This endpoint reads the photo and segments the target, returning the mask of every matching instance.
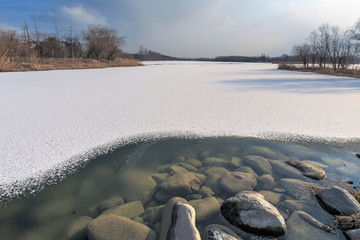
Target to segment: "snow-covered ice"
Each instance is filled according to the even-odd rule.
[[[20,181],[41,176],[46,171],[73,163],[93,149],[101,146],[100,150],[115,143],[119,144],[135,137],[157,134],[193,134],[209,136],[228,135],[265,137],[273,134],[298,135],[323,138],[338,138],[343,139],[360,138],[360,80],[356,79],[277,70],[277,65],[269,64],[241,63],[169,62],[149,62],[143,67],[33,72],[0,73],[0,185],[5,186]]]

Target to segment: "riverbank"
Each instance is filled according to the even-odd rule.
[[[320,68],[318,67],[300,67],[296,65],[298,64],[286,64],[282,63],[278,65],[278,69],[288,70],[304,72],[309,72],[322,74],[338,76],[356,78],[360,78],[360,70],[356,69],[338,69],[334,70],[333,68],[325,67]]]
[[[34,58],[29,60],[27,59],[20,59],[9,61],[5,61],[0,58],[0,72],[6,72],[29,71],[39,71],[54,70],[77,69],[90,69],[99,68],[118,67],[122,67],[141,66],[141,62],[135,59],[122,58],[118,58],[112,61],[99,61],[91,59],[65,58]]]

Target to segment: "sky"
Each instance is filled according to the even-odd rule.
[[[101,25],[117,30],[118,34],[126,37],[126,44],[122,50],[131,53],[137,52],[140,46],[168,55],[179,57],[210,57],[230,55],[257,56],[263,54],[271,56],[278,56],[291,53],[293,45],[304,41],[310,33],[324,23],[340,26],[345,29],[352,26],[359,18],[360,0],[354,0],[201,0],[62,0],[58,1],[50,0],[0,0],[0,28],[21,30],[25,19],[32,29],[35,21],[41,32],[54,33],[54,19],[61,34],[66,34],[69,30],[70,23],[74,30],[80,32],[86,29],[88,25]]]

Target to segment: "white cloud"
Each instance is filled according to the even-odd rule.
[[[107,25],[107,21],[106,18],[95,11],[90,11],[85,8],[81,5],[76,5],[78,6],[71,7],[67,7],[65,6],[61,8],[61,12],[71,18],[71,20],[75,23],[79,25],[85,26],[90,24],[93,25]]]
[[[14,30],[18,32],[19,32],[22,30],[16,27],[3,22],[0,22],[0,29],[7,30]]]

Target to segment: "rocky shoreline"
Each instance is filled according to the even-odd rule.
[[[360,204],[350,193],[343,189],[335,186],[324,188],[318,183],[326,177],[325,166],[327,165],[285,156],[265,147],[254,147],[241,157],[215,156],[205,151],[199,156],[186,156],[173,159],[171,163],[159,166],[155,171],[136,169],[126,169],[118,172],[117,181],[122,190],[121,196],[115,196],[88,210],[88,216],[82,216],[72,223],[66,233],[66,239],[110,240],[115,239],[204,239],[208,240],[235,239],[249,239],[253,236],[261,236],[266,238],[295,239],[346,239],[359,239],[360,227],[356,219],[360,212]],[[315,198],[312,189],[316,189]]]

